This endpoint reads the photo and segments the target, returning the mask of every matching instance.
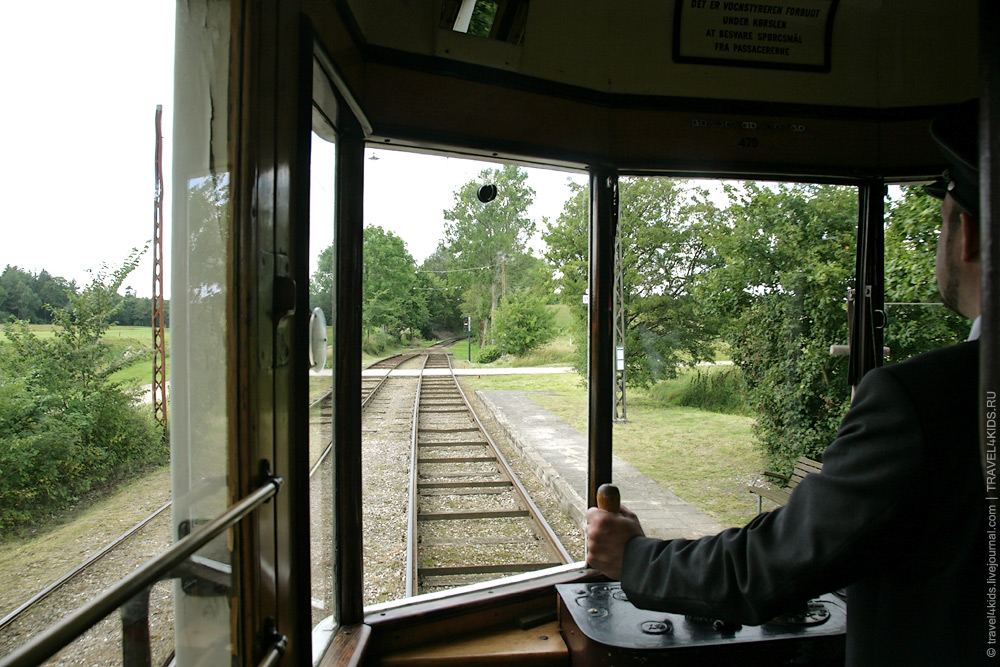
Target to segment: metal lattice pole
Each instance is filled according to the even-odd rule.
[[[153,256],[153,293],[152,300],[153,368],[152,400],[155,419],[162,425],[165,435],[168,428],[166,382],[166,356],[163,287],[163,184],[162,161],[162,134],[161,129],[162,105],[157,105],[155,117],[155,165]]]
[[[614,193],[613,206],[613,213],[616,228],[615,245],[614,287],[613,298],[614,320],[615,369],[615,389],[614,422],[627,422],[626,394],[625,345],[625,316],[623,274],[623,244],[619,205],[619,191],[616,184]]]

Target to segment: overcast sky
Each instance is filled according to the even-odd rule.
[[[169,298],[170,258],[170,145],[172,138],[172,100],[174,0],[104,0],[84,3],[77,0],[5,3],[0,24],[0,88],[5,94],[0,109],[0,196],[5,214],[0,231],[0,269],[9,264],[37,274],[42,269],[85,285],[102,263],[117,268],[133,248],[152,241],[155,143],[154,118],[157,104],[163,105],[165,180],[165,254],[168,263],[165,288]],[[366,161],[366,223],[379,225],[401,236],[418,263],[434,250],[441,235],[444,209],[452,207],[454,191],[488,165],[470,160],[433,157],[381,150],[372,152],[380,159]],[[538,194],[531,214],[540,227],[543,216],[557,217],[568,194],[565,173],[532,169],[528,181]],[[141,296],[150,296],[152,289],[152,250],[126,282]],[[331,231],[314,224],[313,255],[329,244]]]
[[[171,130],[174,0],[107,0],[99,2],[56,0],[48,2],[4,2],[0,26],[0,85],[4,100],[0,107],[0,196],[4,218],[0,228],[0,269],[10,263],[32,272],[45,270],[83,284],[91,280],[86,270],[120,265],[133,247],[140,247],[152,239],[155,141],[154,122],[156,104],[164,105],[164,134],[168,142]],[[127,280],[141,295],[151,295],[151,250],[145,263]]]

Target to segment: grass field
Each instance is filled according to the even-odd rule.
[[[756,503],[745,487],[762,469],[762,458],[752,442],[753,419],[744,416],[719,414],[693,408],[673,406],[641,390],[630,390],[627,394],[627,423],[614,424],[614,450],[617,455],[686,501],[706,512],[725,526],[744,524],[756,514]],[[529,397],[582,433],[586,433],[587,408],[586,389],[581,377],[575,373],[548,375],[471,376],[468,383],[477,389],[510,389],[538,392]],[[692,372],[685,369],[675,382],[679,387]]]
[[[163,467],[148,472],[89,505],[89,498],[81,501],[80,506],[64,513],[52,523],[20,531],[15,535],[4,536],[0,543],[4,544],[0,552],[0,616],[4,616],[41,589],[70,570],[170,500],[170,467]]]
[[[113,350],[120,353],[129,348],[141,352],[136,361],[111,376],[114,381],[135,380],[140,386],[152,384],[152,350],[153,340],[151,327],[125,326],[112,326],[102,339],[109,344]],[[41,340],[55,337],[55,326],[44,324],[29,325],[29,329]],[[167,371],[169,376],[170,351],[169,353],[170,333],[169,327],[165,334]],[[7,340],[0,327],[0,343]]]

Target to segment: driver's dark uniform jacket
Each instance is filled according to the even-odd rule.
[[[989,571],[987,507],[979,444],[978,340],[941,349],[868,372],[859,384],[853,404],[843,421],[836,439],[823,454],[823,472],[808,475],[796,488],[785,506],[758,516],[747,525],[697,540],[630,539],[625,550],[622,585],[630,600],[639,607],[710,617],[746,624],[760,624],[814,596],[847,587],[847,664],[868,667],[879,665],[974,665],[987,663],[990,576],[1000,579],[1000,572]]]

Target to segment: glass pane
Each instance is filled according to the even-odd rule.
[[[624,323],[624,390],[619,385],[619,419],[614,428],[614,479],[621,489],[622,503],[637,512],[647,533],[663,538],[694,538],[748,522],[758,511],[757,499],[746,490],[763,469],[786,474],[801,454],[818,458],[830,443],[849,400],[846,358],[830,356],[831,344],[847,344],[846,294],[853,277],[857,198],[854,188],[792,184],[689,181],[660,178],[622,178],[619,184],[622,255],[622,319]]]
[[[333,571],[334,502],[331,445],[332,374],[325,351],[314,358],[315,367],[310,372],[310,455],[310,488],[312,591],[312,624],[319,631],[313,635],[314,655],[324,648],[336,623],[335,595]],[[316,112],[313,122],[323,124],[322,136],[314,132],[311,137],[310,224],[310,307],[313,311],[314,325],[311,336],[323,335],[327,341],[332,340],[333,273],[333,231],[336,147],[334,129]],[[312,347],[316,351],[327,346],[317,341]]]
[[[582,395],[586,391],[573,371],[574,345],[586,345],[555,287],[550,269],[543,257],[545,224],[559,214],[565,201],[581,191],[586,198],[586,176],[397,151],[369,150],[366,154],[363,301],[363,494],[365,605],[373,605],[503,577],[565,561],[555,549],[544,546],[544,530],[520,514],[535,504],[575,559],[582,559],[582,500],[573,520],[526,453],[534,434],[516,432],[503,418],[525,410],[502,403],[497,395],[534,405],[530,398],[557,380]],[[465,408],[449,366],[513,473],[527,491],[531,503],[518,498],[510,477]],[[411,500],[416,511],[419,542],[408,539]],[[442,366],[422,372],[428,353],[440,355]],[[419,424],[416,473],[412,473],[415,413]],[[584,435],[567,426],[583,449]]]
[[[230,46],[228,2],[187,5],[178,10],[175,103],[177,111],[174,138],[171,345],[171,442],[174,539],[181,538],[223,513],[230,504],[227,482],[227,308],[229,296],[227,273],[231,232],[230,188],[227,114],[211,113],[213,93],[227,88]],[[230,660],[230,586],[211,584],[211,577],[178,579],[173,589],[176,601],[176,652],[178,664],[221,663]],[[231,570],[231,553],[224,535],[210,543],[196,558],[197,565],[224,575]]]
[[[0,108],[0,139],[5,157],[0,174],[9,209],[0,251],[0,466],[4,479],[0,493],[0,654],[5,656],[169,546],[172,540],[170,446],[164,429],[155,419],[149,390],[153,374],[151,320],[154,267],[152,200],[157,108],[162,106],[162,207],[168,252],[174,183],[171,176],[175,3],[61,3],[55,22],[51,7],[29,2],[8,6],[0,26],[0,53],[6,62],[22,61],[16,68],[4,68],[5,89],[11,102]],[[62,655],[65,664],[113,664],[121,661],[121,622],[115,614],[68,647]],[[174,649],[173,585],[163,581],[154,587],[150,610],[153,661],[161,664]],[[24,60],[28,44],[56,44]],[[68,113],[67,99],[101,99],[100,104],[74,104]],[[53,156],[58,156],[60,178],[38,178],[53,173]],[[63,132],[69,112],[78,131]],[[170,281],[164,293],[169,326]]]
[[[941,226],[941,202],[926,194],[920,186],[894,186],[889,189],[885,226],[885,302],[886,322],[884,342],[887,352],[885,363],[896,363],[919,353],[946,346],[965,339],[970,332],[967,320],[944,306],[935,273],[937,241]]]

